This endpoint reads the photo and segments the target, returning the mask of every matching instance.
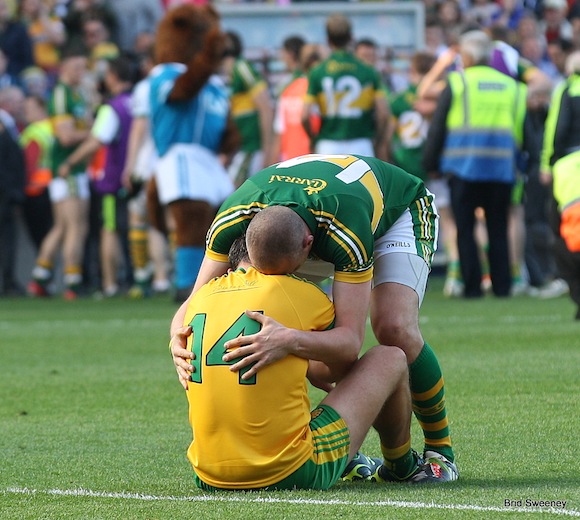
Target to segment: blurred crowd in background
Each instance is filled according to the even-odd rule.
[[[165,230],[152,229],[143,215],[146,210],[128,204],[126,222],[117,215],[111,239],[108,235],[98,185],[105,161],[101,151],[114,141],[107,117],[98,111],[113,97],[128,92],[153,69],[156,26],[166,10],[181,1],[142,0],[0,0],[0,156],[0,295],[25,295],[28,289],[16,278],[17,219],[21,219],[38,255],[27,293],[41,297],[55,291],[54,264],[64,262],[65,298],[94,293],[107,297],[128,293],[137,296],[171,291],[172,241],[170,222]],[[555,235],[549,224],[550,186],[540,182],[540,151],[552,91],[575,71],[566,68],[568,58],[580,48],[580,4],[573,0],[426,0],[425,6],[425,47],[410,54],[404,74],[393,72],[394,50],[377,45],[371,33],[352,41],[349,48],[360,60],[377,69],[383,83],[389,110],[387,129],[381,136],[384,158],[431,182],[422,157],[430,120],[437,106],[438,85],[457,65],[457,45],[462,33],[471,29],[485,30],[496,44],[499,60],[528,86],[527,110],[536,135],[520,167],[519,195],[514,195],[510,226],[511,294],[529,294],[546,298],[562,295],[569,290],[559,273],[551,248]],[[241,26],[237,34],[231,32],[222,74],[230,89],[245,89],[252,95],[261,138],[251,143],[242,139],[241,148],[253,161],[245,175],[288,157],[286,129],[291,126],[288,104],[281,103],[286,88],[330,55],[326,42],[310,42],[302,36],[286,39],[282,49],[272,49],[272,55],[284,64],[288,79],[281,85],[272,83],[267,61],[247,64],[247,85],[234,86],[236,66],[227,66],[227,59],[244,60],[244,30]],[[87,192],[86,204],[56,212],[54,193],[49,197],[48,184],[57,175],[54,146],[68,150],[58,166],[85,169],[89,183],[66,188]],[[442,248],[445,254],[446,296],[461,296],[463,290],[451,210],[442,205]],[[139,184],[132,176],[137,152],[125,150],[115,198],[133,199]],[[489,271],[484,258],[487,246],[484,225],[478,232],[483,264],[483,288],[489,288]],[[294,84],[299,96],[305,96],[307,86]],[[66,100],[76,113],[59,108]],[[228,167],[237,160],[235,155],[224,159]],[[66,114],[74,120],[73,128],[61,117]],[[127,116],[136,120],[140,115],[134,110]],[[243,3],[212,1],[218,12],[221,3]],[[121,122],[115,120],[113,128],[118,129]]]

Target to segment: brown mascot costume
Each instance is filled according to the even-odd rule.
[[[224,84],[214,73],[219,67],[223,52],[224,37],[219,24],[219,14],[210,6],[197,6],[186,3],[168,11],[158,26],[155,48],[156,65],[149,75],[151,122],[152,134],[159,157],[154,180],[149,187],[148,200],[152,222],[161,228],[159,205],[168,208],[169,216],[175,227],[175,300],[182,301],[188,296],[197,276],[204,252],[205,236],[219,205],[234,190],[219,157],[235,152],[238,142],[237,134],[231,121],[228,97]]]

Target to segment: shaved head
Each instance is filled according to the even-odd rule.
[[[310,250],[313,238],[305,222],[296,212],[285,206],[272,206],[264,209],[254,216],[246,232],[246,243],[251,263],[256,269],[267,274],[284,274],[291,273],[299,267],[306,259]]]

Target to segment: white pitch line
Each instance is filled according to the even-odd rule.
[[[52,489],[46,490],[40,490],[25,488],[9,487],[1,493],[8,494],[48,495],[127,499],[147,501],[200,502],[234,502],[257,503],[276,503],[314,505],[335,505],[358,506],[387,507],[414,509],[433,509],[507,513],[548,513],[561,516],[580,517],[580,511],[549,507],[543,508],[482,506],[463,504],[440,504],[432,502],[414,502],[387,500],[375,501],[354,501],[334,499],[325,500],[305,499],[290,499],[271,497],[252,497],[247,494],[235,496],[207,495],[192,496],[188,497],[182,496],[160,496],[136,493],[114,492],[100,492],[80,488],[67,490]]]

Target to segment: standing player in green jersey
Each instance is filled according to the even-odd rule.
[[[308,74],[308,91],[302,114],[302,123],[312,140],[315,137],[310,127],[311,112],[317,108],[321,116],[321,127],[316,139],[316,152],[326,154],[351,153],[387,159],[387,144],[385,135],[388,122],[388,107],[384,86],[378,71],[355,57],[348,49],[352,39],[351,22],[342,14],[334,14],[327,19],[326,28],[328,43],[331,50],[330,56]]]
[[[234,156],[228,170],[229,175],[236,187],[265,166],[264,161],[269,151],[273,119],[273,106],[271,101],[267,83],[250,62],[242,57],[243,49],[241,40],[237,33],[230,31],[226,33],[226,48],[222,66],[229,79],[228,85],[230,90],[231,111],[234,123],[239,132],[241,142],[240,149]]]
[[[316,333],[305,332],[283,327],[267,318],[260,334],[233,339],[227,346],[239,348],[239,355],[247,356],[237,364],[243,366],[256,362],[247,372],[249,377],[271,362],[277,350],[291,346],[305,350],[338,344],[346,356],[340,361],[346,370],[359,353],[363,341],[369,304],[374,334],[381,344],[399,346],[406,354],[410,371],[413,408],[425,434],[425,458],[436,458],[454,470],[450,473],[457,478],[446,410],[444,383],[437,357],[421,335],[418,316],[438,236],[438,215],[431,196],[420,179],[394,166],[374,158],[351,155],[314,155],[303,156],[266,168],[250,179],[224,202],[208,234],[205,257],[192,295],[207,281],[226,272],[228,267],[227,253],[234,240],[244,232],[253,216],[267,206],[284,206],[301,217],[304,248],[308,247],[314,264],[329,263],[334,269],[333,299],[337,319],[333,330]],[[190,375],[189,354],[184,348],[185,340],[182,331],[183,318],[191,295],[175,314],[171,328],[173,358],[181,383],[186,385]],[[282,247],[286,239],[284,233],[269,233],[271,249]]]
[[[426,73],[430,70],[436,60],[432,54],[425,52],[417,52],[411,59],[409,75],[410,83],[407,89],[391,97],[390,102],[391,117],[392,123],[389,127],[393,134],[386,140],[391,144],[391,151],[390,155],[395,164],[427,182],[427,173],[422,166],[423,146],[427,135],[428,125],[428,118],[436,108],[436,103],[431,101],[417,98],[417,86]]]

